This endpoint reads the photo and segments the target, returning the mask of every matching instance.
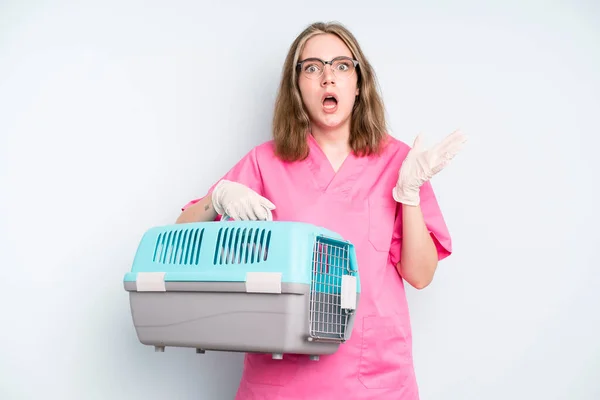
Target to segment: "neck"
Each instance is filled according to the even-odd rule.
[[[350,146],[349,141],[350,133],[349,126],[344,125],[344,126],[332,129],[330,129],[314,126],[310,129],[312,135],[325,153],[344,153],[346,154],[350,152]]]
[[[313,127],[310,132],[329,161],[334,171],[337,172],[346,158],[350,154],[351,150],[349,142],[350,132],[349,125],[334,129],[323,129],[319,127]]]

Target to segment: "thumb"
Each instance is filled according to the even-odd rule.
[[[262,197],[261,202],[262,205],[266,208],[270,210],[272,210],[276,208],[274,204],[270,201],[264,197]]]
[[[419,133],[414,140],[412,149],[416,151],[418,151],[422,149],[423,145],[423,134],[421,133]]]
[[[268,221],[273,221],[272,211],[269,209],[267,209],[266,212],[267,215],[265,220]]]

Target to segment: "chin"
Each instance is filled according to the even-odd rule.
[[[315,124],[322,128],[329,129],[336,129],[341,127],[350,122],[350,115],[341,114],[339,111],[333,114],[319,113],[313,120]]]
[[[317,121],[318,125],[322,126],[323,128],[334,129],[340,128],[347,124],[349,124],[349,118],[325,118]]]

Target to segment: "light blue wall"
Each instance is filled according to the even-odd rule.
[[[242,356],[169,349],[161,355],[137,342],[121,281],[130,264],[141,235],[150,226],[174,222],[182,205],[202,193],[252,146],[268,139],[272,105],[285,53],[295,35],[313,20],[340,20],[356,34],[379,76],[393,134],[408,143],[422,130],[430,145],[459,126],[471,137],[467,148],[433,182],[454,239],[455,254],[441,264],[434,283],[424,291],[409,290],[418,378],[423,400],[597,400],[600,396],[600,335],[598,246],[598,167],[600,92],[600,7],[592,1],[555,5],[544,2],[497,2],[491,7],[464,1],[419,3],[404,1],[293,2],[289,12],[277,1],[215,7],[216,2],[174,1],[153,2],[104,0],[77,2],[3,1],[0,6],[0,261],[2,284],[0,291],[0,399],[232,399],[240,375]]]

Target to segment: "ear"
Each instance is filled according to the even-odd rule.
[[[360,88],[357,87],[355,96],[358,96],[360,92]]]

